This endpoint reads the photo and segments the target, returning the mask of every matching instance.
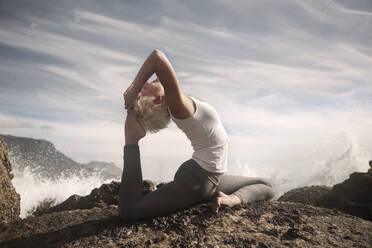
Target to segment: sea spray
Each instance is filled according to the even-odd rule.
[[[21,171],[14,170],[14,178],[12,182],[16,190],[20,194],[21,200],[21,218],[27,217],[27,213],[39,203],[47,199],[56,199],[55,203],[57,204],[65,200],[73,194],[86,195],[90,193],[93,188],[101,186],[104,183],[112,181],[108,179],[104,180],[98,172],[88,176],[84,175],[84,173],[78,173],[70,175],[62,175],[55,180],[48,178],[41,178],[36,174],[32,173],[30,168],[28,167]]]
[[[313,185],[324,185],[331,186],[347,179],[352,172],[359,171],[364,172],[368,170],[368,162],[371,158],[371,154],[359,145],[355,136],[350,133],[344,132],[340,132],[332,137],[328,136],[318,140],[318,138],[304,142],[296,148],[286,153],[271,157],[261,161],[244,161],[240,158],[232,159],[231,173],[247,176],[268,178],[274,183],[277,197],[290,190],[295,188]]]

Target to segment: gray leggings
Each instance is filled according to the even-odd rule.
[[[154,191],[142,196],[142,191],[143,187],[139,148],[138,145],[126,145],[124,148],[124,167],[120,189],[119,204],[119,215],[126,220],[144,219],[159,216],[167,215],[181,210],[196,204],[207,201],[218,192],[221,191],[227,194],[233,194],[239,197],[242,203],[271,199],[273,195],[272,185],[264,179],[229,175],[215,174],[209,172],[201,168],[195,161],[191,159],[185,162],[180,166],[175,175],[173,181]]]

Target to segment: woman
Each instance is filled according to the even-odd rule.
[[[272,186],[264,179],[224,175],[227,169],[227,135],[216,111],[208,104],[182,93],[174,70],[165,55],[160,50],[154,50],[145,61],[131,85],[124,94],[125,106],[128,112],[125,125],[124,169],[121,183],[119,205],[119,215],[126,220],[142,219],[170,214],[210,199],[212,208],[215,213],[223,205],[231,207],[243,203],[271,199],[273,195]],[[138,99],[143,97],[150,97],[154,105],[166,105],[172,119],[190,140],[194,150],[192,158],[181,165],[177,171],[172,182],[142,197],[142,177],[138,141],[145,136],[144,126],[137,119],[138,114],[134,109]],[[155,73],[158,79],[150,83],[146,81]]]

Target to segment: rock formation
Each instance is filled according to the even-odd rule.
[[[4,141],[0,138],[0,225],[8,223],[15,220],[19,219],[20,211],[20,196],[15,190],[12,184],[11,179],[13,178],[11,165],[8,158],[7,149]]]
[[[316,206],[320,206],[323,201],[324,196],[329,193],[332,189],[332,187],[321,185],[317,185],[313,186],[309,186],[293,189],[287,192],[278,199],[279,201],[294,202],[313,205]]]
[[[335,208],[344,212],[372,221],[372,161],[369,161],[370,168],[367,173],[357,172],[352,173],[348,179],[341,183],[335,185],[331,188],[324,186],[314,186],[295,189],[288,192],[279,198],[279,201],[299,202],[302,203],[329,208]]]
[[[0,247],[112,247],[367,247],[372,243],[372,222],[365,220],[333,210],[295,203],[283,202],[257,202],[237,207],[221,209],[218,215],[211,213],[208,206],[203,204],[165,217],[159,217],[141,221],[129,222],[124,222],[117,217],[117,208],[114,204],[108,207],[58,212],[43,215],[39,217],[32,217],[12,223],[0,228]]]

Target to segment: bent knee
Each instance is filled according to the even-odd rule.
[[[272,182],[268,180],[267,181],[266,179],[264,184],[266,185],[265,189],[266,187],[265,194],[265,199],[263,200],[270,200],[274,198],[276,194],[275,187],[274,187]]]
[[[275,195],[276,194],[274,184],[271,180],[267,179],[260,179],[260,183],[266,186],[264,192],[263,197],[264,199],[262,200],[271,200]]]
[[[272,200],[270,199],[274,198],[275,194],[275,192],[272,186],[266,185],[269,186],[266,194],[266,199],[264,200]]]
[[[271,180],[264,178],[260,178],[261,183],[273,188],[273,182]]]
[[[129,215],[124,212],[119,212],[118,215],[122,220],[129,221],[130,219],[130,215]]]
[[[121,219],[127,221],[137,220],[136,219],[136,215],[135,211],[128,209],[119,208],[118,214]]]

